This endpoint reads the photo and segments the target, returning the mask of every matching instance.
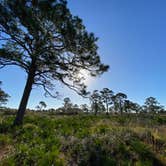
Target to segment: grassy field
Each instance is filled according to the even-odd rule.
[[[72,116],[58,115],[52,115],[48,113],[30,113],[26,114],[24,124],[22,127],[17,127],[13,128],[11,125],[15,116],[8,112],[0,112],[0,165],[5,166],[54,166],[52,165],[59,166],[109,166],[155,166],[166,165],[166,117],[157,115],[153,117],[146,115],[137,116],[135,115],[126,115],[122,116],[116,115],[112,116],[100,115],[96,116],[92,115],[76,115]]]

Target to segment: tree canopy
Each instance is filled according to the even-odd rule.
[[[112,99],[114,92],[111,90],[107,88],[103,88],[103,89],[104,90],[100,91],[101,95],[101,99],[106,106],[106,109],[108,115],[109,109],[109,104],[110,106],[113,102]]]
[[[98,47],[96,44],[97,39],[93,33],[88,33],[80,18],[72,15],[67,7],[67,2],[64,0],[45,0],[47,1],[39,0],[2,0],[0,3],[0,39],[3,43],[0,47],[0,68],[4,67],[8,65],[15,65],[20,67],[25,70],[28,76],[22,99],[20,103],[19,109],[15,123],[16,124],[22,123],[23,115],[25,111],[32,87],[35,84],[43,87],[47,95],[54,97],[56,97],[57,93],[52,93],[55,86],[55,81],[59,81],[81,95],[87,95],[86,87],[80,78],[77,77],[81,69],[88,70],[91,76],[97,76],[108,70],[108,66],[101,63],[100,58],[97,51]]]
[[[162,107],[159,102],[158,102],[156,98],[152,97],[148,97],[148,99],[147,97],[145,101],[144,105],[145,103],[144,108],[145,110],[150,113],[154,113],[159,112],[162,108]]]
[[[6,104],[7,100],[8,102],[9,95],[0,88],[0,106],[4,104]],[[0,80],[0,87],[2,83]]]

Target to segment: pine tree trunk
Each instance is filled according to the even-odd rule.
[[[123,112],[122,111],[121,101],[119,106],[120,108],[120,114],[122,115]]]
[[[96,102],[94,105],[96,106],[94,106],[95,108],[95,115],[97,115],[98,110],[98,106]]]
[[[106,102],[106,115],[108,115],[109,114],[108,105]]]
[[[16,117],[13,124],[15,126],[22,125],[24,116],[28,101],[32,88],[32,86],[34,82],[35,73],[34,71],[36,70],[32,70],[32,67],[30,72],[29,72],[27,80],[24,91],[19,107]]]

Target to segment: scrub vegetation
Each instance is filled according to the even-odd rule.
[[[75,115],[60,115],[50,112],[35,112],[29,111],[25,116],[25,121],[22,126],[12,127],[11,124],[15,116],[14,117],[15,112],[12,110],[1,111],[0,122],[0,165],[4,166],[33,165],[72,165],[78,165],[82,166],[93,165],[113,166],[119,165],[126,166],[130,165],[145,166],[155,166],[166,165],[166,115],[156,115],[152,117],[150,115],[142,114],[138,115],[134,114],[128,114],[120,116],[118,115],[108,115],[102,114],[95,116],[96,115],[82,113]]]

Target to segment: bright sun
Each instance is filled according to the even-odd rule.
[[[85,85],[89,85],[91,81],[91,78],[89,72],[86,70],[82,69],[82,71],[81,69],[78,75],[78,77],[81,77],[79,78],[83,77],[85,79],[83,81]]]

